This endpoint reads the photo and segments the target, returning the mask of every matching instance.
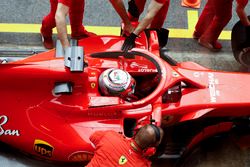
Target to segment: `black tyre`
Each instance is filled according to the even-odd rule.
[[[231,39],[231,45],[233,53],[234,56],[237,61],[245,67],[250,68],[250,27],[245,27],[239,20],[234,26],[232,30]],[[247,17],[250,19],[250,16]]]

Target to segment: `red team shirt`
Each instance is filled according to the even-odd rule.
[[[165,3],[167,1],[165,0],[155,0],[156,2],[161,3]]]
[[[151,162],[145,158],[139,153],[134,151],[131,147],[130,145],[131,141],[125,138],[123,135],[113,131],[98,131],[91,135],[90,139],[92,143],[96,146],[96,149],[95,154],[91,161],[86,167],[115,167],[119,166],[126,167],[149,167],[151,166]]]

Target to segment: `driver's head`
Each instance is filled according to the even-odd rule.
[[[151,124],[150,125],[146,125],[139,129],[135,136],[135,141],[139,147],[143,150],[149,147],[151,147],[158,146],[160,143],[163,137],[164,133],[162,129],[161,128]]]
[[[116,69],[112,68],[113,69],[108,69],[101,73],[101,74],[99,78],[99,86],[101,91],[103,95],[110,96],[118,96],[124,99],[125,100],[127,100],[133,96],[135,89],[135,87],[136,83],[134,79],[129,73],[125,71],[120,69]]]

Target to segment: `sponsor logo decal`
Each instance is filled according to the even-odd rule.
[[[76,162],[83,161],[90,161],[93,157],[93,153],[85,151],[79,151],[72,153],[68,158],[68,160]]]
[[[103,111],[91,112],[92,111],[88,112],[87,113],[88,116],[97,117],[105,117],[118,118],[120,115],[121,117],[121,114],[116,112],[101,112]]]
[[[149,73],[153,72],[157,72],[157,69],[150,69],[149,70],[148,65],[142,64],[140,64],[136,62],[132,62],[130,65],[131,68],[138,68],[138,70],[136,71],[141,72],[149,72]]]
[[[217,102],[217,96],[221,95],[220,94],[220,91],[216,89],[216,84],[217,86],[219,82],[218,79],[215,78],[214,73],[208,73],[208,82],[209,90],[210,98],[210,102],[213,103]]]
[[[45,157],[51,158],[53,154],[53,150],[54,150],[53,146],[52,146],[48,143],[42,140],[40,140],[36,139],[34,143],[34,151],[39,154]]]
[[[7,129],[4,128],[4,125],[7,124],[8,120],[8,117],[4,115],[0,116],[0,136],[4,135],[15,136],[20,136],[20,134],[19,130],[15,130]]]
[[[198,78],[204,75],[204,72],[194,72],[193,75],[194,77]]]
[[[119,165],[123,165],[127,163],[128,160],[127,159],[124,155],[122,155],[119,160]]]
[[[153,72],[157,72],[157,69],[146,69],[142,68],[144,69],[138,69],[138,72],[151,72],[149,73]]]
[[[139,64],[135,62],[132,62],[130,65],[131,68],[146,68],[147,70],[148,66],[144,64]]]

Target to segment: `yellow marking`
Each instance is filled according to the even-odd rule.
[[[196,10],[188,10],[187,13],[188,27],[189,30],[194,30],[196,24],[198,20],[198,11]]]
[[[198,11],[196,10],[187,10],[187,15],[188,29],[183,29],[169,28],[170,33],[169,36],[171,38],[192,38],[192,33],[193,35],[194,28],[198,20]],[[0,23],[0,33],[39,33],[40,31],[41,24],[17,24],[19,23],[14,24],[4,23]],[[85,26],[87,30],[95,33],[99,35],[120,35],[120,27],[99,26],[98,26]],[[231,31],[223,31],[220,36],[219,39],[228,40],[232,39],[231,38]],[[68,32],[70,32],[70,26],[67,26]],[[56,33],[56,29],[54,29],[53,32]]]
[[[226,40],[231,40],[231,31],[222,31],[222,32],[219,37],[219,39]]]
[[[120,29],[122,28],[118,27],[110,27],[104,26],[106,27],[102,26],[86,26],[86,29],[89,31],[94,32],[99,35],[120,35]]]
[[[12,24],[4,23],[0,23],[0,32],[15,33],[38,33],[40,29],[40,26],[42,25],[36,24]]]
[[[11,33],[40,33],[41,24],[16,24],[0,23],[0,32]],[[92,31],[98,34],[99,35],[119,35],[120,31],[120,27],[114,27],[96,26],[85,26],[88,31]],[[70,26],[67,26],[68,32],[70,32]],[[56,29],[54,27],[53,32],[56,33]]]
[[[194,32],[189,31],[191,30],[185,29],[175,29],[169,28],[169,37],[172,38],[192,38],[192,33]]]

